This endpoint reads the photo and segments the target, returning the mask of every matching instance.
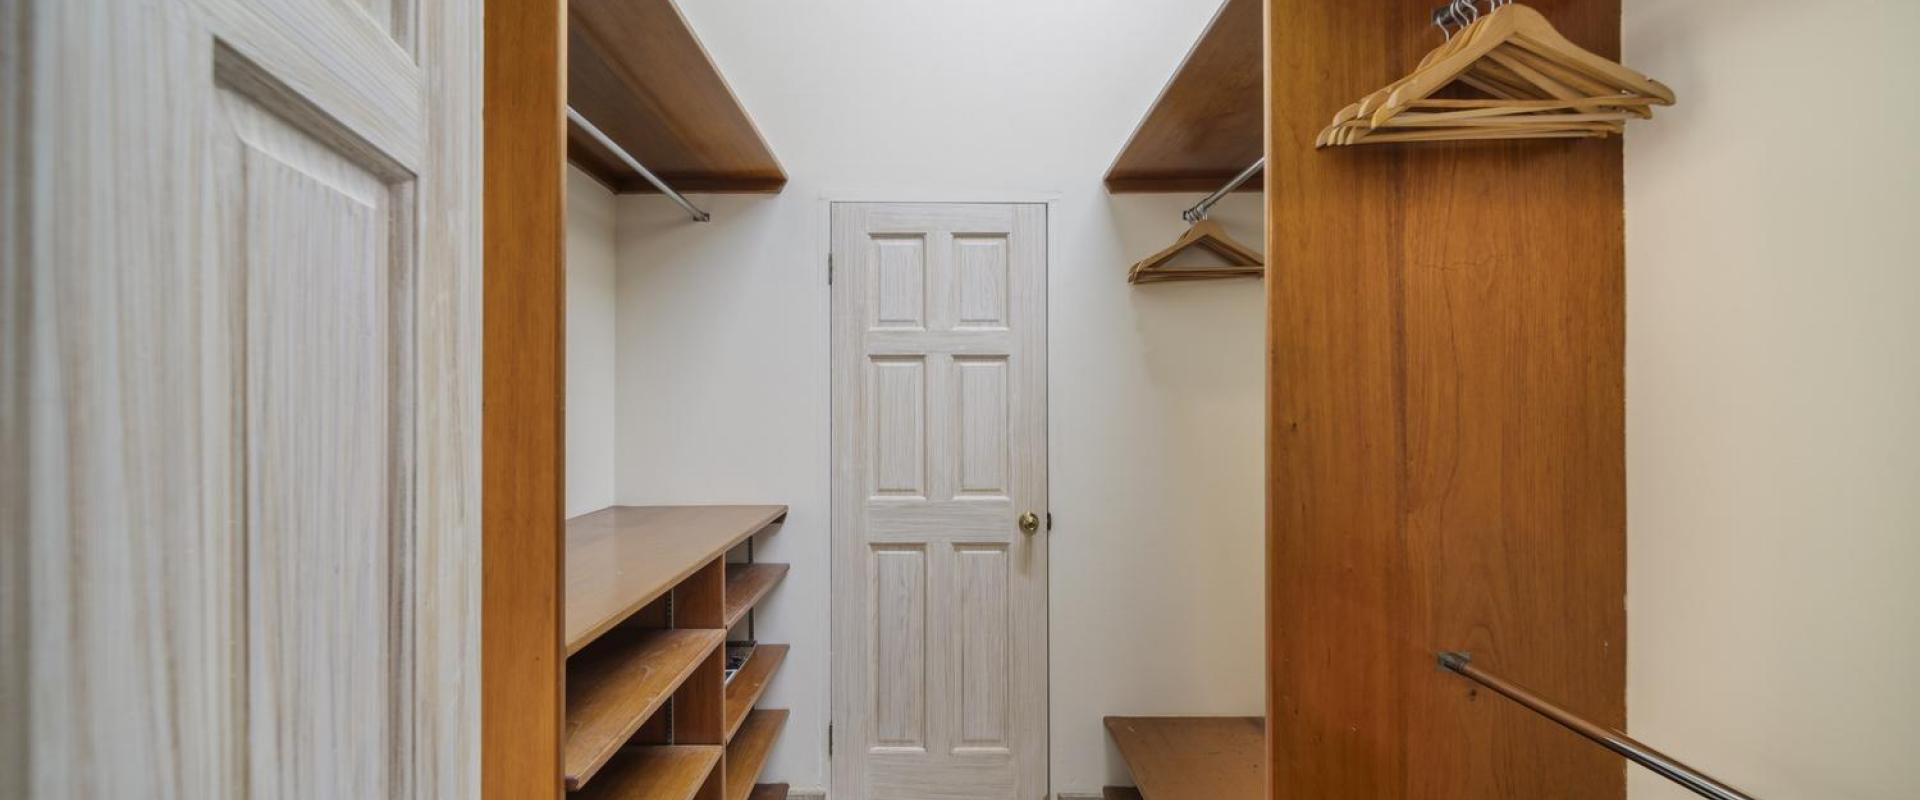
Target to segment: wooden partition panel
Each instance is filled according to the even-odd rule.
[[[561,746],[564,687],[562,640],[564,476],[564,209],[565,0],[487,0],[485,8],[485,310],[483,402],[483,513],[481,778],[484,799],[558,798],[562,792]]]
[[[1467,649],[1479,663],[1605,725],[1625,726],[1625,638],[1623,205],[1619,140],[1367,146],[1315,152],[1312,139],[1338,109],[1410,70],[1441,37],[1426,21],[1437,0],[1267,0],[1269,328],[1268,599],[1270,797],[1369,799],[1622,798],[1625,773],[1620,759],[1435,667],[1434,650]],[[1618,0],[1541,0],[1532,4],[1575,41],[1607,56],[1618,54]]]

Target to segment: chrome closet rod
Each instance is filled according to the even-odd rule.
[[[1262,156],[1221,188],[1210,194],[1195,205],[1182,213],[1183,219],[1189,223],[1194,223],[1206,217],[1212,206],[1264,169],[1266,159]]]
[[[573,108],[569,105],[566,112],[568,119],[577,125],[602,146],[611,151],[629,167],[634,170],[666,196],[686,210],[695,222],[709,222],[711,215],[692,204],[687,198],[669,186],[625,150]]]
[[[1626,758],[1699,795],[1714,800],[1755,800],[1754,798],[1703,773],[1620,732],[1605,728],[1578,716],[1544,699],[1524,688],[1472,666],[1470,654],[1448,651],[1437,655],[1441,667],[1500,694],[1621,756]]]

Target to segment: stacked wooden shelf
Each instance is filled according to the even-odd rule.
[[[1108,787],[1107,800],[1143,797],[1147,800],[1256,800],[1264,795],[1264,721],[1258,717],[1107,717],[1105,725],[1133,775],[1138,788]]]
[[[772,800],[785,797],[785,785],[755,783],[788,712],[754,708],[788,652],[785,645],[757,645],[731,681],[725,677],[728,635],[787,573],[786,564],[727,564],[729,554],[785,519],[785,506],[687,506],[683,507],[615,507],[570,520],[567,525],[567,589],[565,605],[566,722],[562,756],[564,784],[573,797],[636,800]]]

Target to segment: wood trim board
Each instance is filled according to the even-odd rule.
[[[485,260],[482,455],[481,794],[491,800],[556,797],[560,794],[564,656],[561,651],[564,490],[564,311],[565,167],[565,0],[487,0],[485,10],[484,256]]]

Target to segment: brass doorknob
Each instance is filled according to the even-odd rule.
[[[1034,512],[1027,512],[1020,516],[1018,520],[1019,526],[1023,533],[1029,535],[1033,535],[1038,531],[1039,525],[1039,518]]]

